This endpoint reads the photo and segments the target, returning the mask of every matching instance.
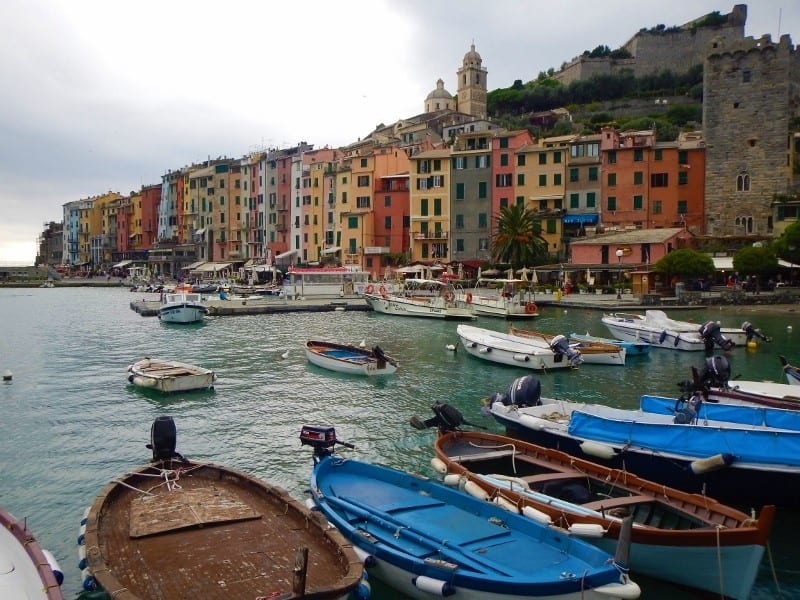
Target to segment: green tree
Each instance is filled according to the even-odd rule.
[[[800,264],[800,221],[796,221],[787,227],[778,239],[774,242],[773,247],[777,256],[780,258],[793,263]]]
[[[749,246],[743,248],[736,253],[733,258],[733,264],[734,268],[740,275],[747,276],[752,275],[756,276],[756,289],[760,289],[760,278],[763,276],[772,275],[776,273],[778,269],[778,260],[773,249],[768,246]]]
[[[666,281],[671,281],[674,276],[680,279],[687,279],[713,276],[715,269],[713,261],[710,256],[692,249],[679,249],[671,252],[655,263],[654,268],[659,274],[663,275]]]
[[[497,220],[497,233],[493,236],[491,250],[493,261],[497,263],[509,263],[515,268],[534,265],[543,263],[547,258],[547,242],[536,233],[535,220],[533,213],[521,205],[515,204],[501,210]]]

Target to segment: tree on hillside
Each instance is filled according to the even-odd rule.
[[[534,216],[532,212],[521,205],[515,204],[501,210],[497,220],[497,232],[493,237],[491,246],[492,260],[496,263],[509,263],[515,268],[542,264],[548,257],[546,241],[538,235]]]
[[[713,276],[715,269],[713,261],[710,256],[692,249],[680,249],[671,252],[655,263],[654,268],[659,274],[663,275],[666,281],[672,281],[673,277],[680,279],[705,278]]]
[[[768,246],[749,246],[743,248],[736,253],[733,258],[733,265],[735,270],[742,276],[755,276],[756,282],[756,290],[760,289],[760,281],[761,277],[776,274],[778,269],[778,260],[773,249]]]
[[[774,242],[773,247],[777,256],[782,259],[793,263],[800,264],[800,221],[796,221],[788,226],[777,240]]]

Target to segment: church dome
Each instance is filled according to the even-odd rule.
[[[430,92],[426,98],[426,100],[442,99],[447,100],[452,99],[452,95],[444,88],[444,81],[440,78],[437,82],[437,86],[434,90]]]
[[[463,60],[463,64],[466,68],[468,66],[477,67],[481,67],[482,59],[480,55],[475,49],[475,45],[471,43],[470,51],[465,54]]]

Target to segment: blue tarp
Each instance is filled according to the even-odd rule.
[[[597,224],[599,220],[598,214],[574,214],[570,215],[563,216],[562,222],[565,224]]]
[[[723,403],[703,402],[700,407],[698,418],[716,421],[723,421],[747,425],[764,426],[780,429],[800,430],[800,411],[753,405],[735,405]],[[657,414],[673,415],[677,399],[671,398],[657,397],[645,395],[640,398],[640,407],[642,411]]]

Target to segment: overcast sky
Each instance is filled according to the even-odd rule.
[[[617,49],[642,27],[679,25],[715,10],[725,14],[735,5],[704,0],[690,2],[566,0],[457,0],[305,0],[301,2],[178,0],[5,0],[0,34],[0,264],[33,264],[37,238],[46,222],[62,220],[62,204],[112,190],[125,194],[159,182],[163,173],[216,156],[240,157],[256,149],[287,147],[303,140],[317,147],[345,145],[366,135],[377,125],[422,113],[424,98],[442,77],[449,92],[456,93],[456,72],[473,42],[488,72],[488,90],[509,86],[517,79],[527,81],[601,43]],[[746,36],[792,34],[794,44],[800,43],[800,3],[796,0],[760,0],[749,3]]]

